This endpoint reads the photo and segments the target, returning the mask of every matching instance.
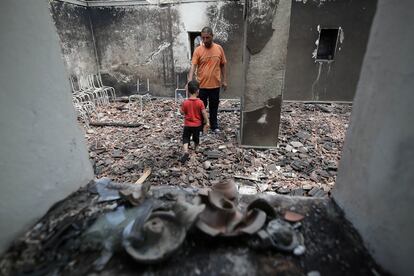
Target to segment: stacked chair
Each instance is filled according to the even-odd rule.
[[[109,104],[111,98],[113,101],[116,97],[115,90],[113,87],[103,85],[101,75],[99,74],[93,74],[89,75],[71,76],[70,81],[72,89],[72,100],[74,107],[78,115],[87,125],[89,116],[95,111],[97,106],[104,106]]]

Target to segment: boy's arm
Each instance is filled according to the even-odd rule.
[[[203,117],[204,121],[205,122],[207,123],[205,125],[209,126],[209,122],[208,115],[206,109],[203,109],[202,112]]]

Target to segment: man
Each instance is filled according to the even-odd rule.
[[[213,33],[211,27],[204,27],[201,32],[201,37],[203,44],[196,48],[193,54],[192,63],[189,75],[189,82],[193,79],[194,72],[197,72],[197,78],[200,84],[199,97],[203,101],[206,109],[208,105],[210,116],[209,120],[212,131],[219,132],[217,118],[217,114],[219,103],[219,96],[221,86],[225,91],[227,87],[226,65],[227,61],[222,47],[219,45],[213,42]]]

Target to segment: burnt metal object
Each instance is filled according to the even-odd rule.
[[[225,180],[222,180],[212,186],[212,190],[218,192],[222,193],[225,197],[231,201],[237,201],[238,193],[237,187],[235,182],[233,180],[229,179]]]
[[[197,228],[203,232],[211,236],[221,236],[228,237],[237,236],[241,234],[254,234],[262,228],[266,221],[266,213],[259,209],[254,209],[248,210],[245,215],[239,210],[235,204],[224,196],[223,194],[216,191],[210,191],[207,196],[200,196],[201,200],[206,206],[203,212],[199,216],[199,218],[196,223]]]
[[[247,210],[259,209],[263,211],[267,216],[268,219],[272,219],[276,217],[276,213],[275,209],[271,206],[269,202],[262,198],[258,198],[250,203],[247,207]]]
[[[155,211],[150,216],[141,227],[133,227],[137,225],[135,221],[133,221],[126,226],[123,232],[123,246],[127,253],[138,262],[150,264],[159,262],[167,258],[180,247],[186,236],[186,229],[181,224],[173,212],[159,211]]]
[[[289,223],[279,219],[275,219],[270,221],[264,230],[259,231],[254,239],[250,241],[250,245],[254,248],[259,249],[264,249],[273,248],[281,251],[290,252],[294,252],[295,248],[300,248],[303,254],[305,248],[303,235],[295,230]]]

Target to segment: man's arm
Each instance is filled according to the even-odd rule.
[[[208,115],[206,109],[204,109],[203,108],[202,113],[204,119],[204,123],[205,121],[206,123],[203,128],[203,132],[206,133],[207,133],[207,131],[210,125],[209,122]]]
[[[202,112],[203,118],[206,123],[206,125],[209,125],[209,121],[208,116],[206,109],[203,109]]]
[[[196,64],[192,64],[191,67],[188,77],[188,81],[192,81],[193,79],[194,73],[197,67],[197,66]]]
[[[225,91],[227,88],[227,80],[226,67],[226,63],[224,63],[220,65],[222,77],[222,86]]]

